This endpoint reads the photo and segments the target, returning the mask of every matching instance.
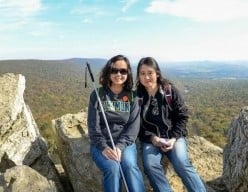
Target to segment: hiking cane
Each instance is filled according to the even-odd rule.
[[[111,142],[113,150],[114,149],[116,149],[113,139],[112,135],[110,131],[110,130],[104,110],[102,105],[101,100],[98,93],[95,83],[94,79],[90,66],[88,62],[86,62],[85,77],[85,88],[87,85],[87,69],[88,69],[92,82],[94,88],[95,94],[96,92],[97,97],[104,120]],[[119,160],[118,162],[120,169],[121,175],[125,186],[126,192],[129,192],[125,177],[121,166]]]

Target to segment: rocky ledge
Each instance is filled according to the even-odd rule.
[[[23,97],[25,86],[25,77],[21,75],[5,74],[0,77],[0,192],[17,192],[21,191],[44,192],[71,192],[102,191],[101,184],[101,174],[92,161],[89,152],[89,144],[86,120],[87,114],[82,111],[75,114],[67,114],[59,118],[52,121],[53,126],[53,130],[56,136],[56,149],[61,161],[61,165],[55,165],[48,152],[48,148],[45,140],[40,134],[31,112],[25,103]],[[248,191],[248,161],[247,156],[248,152],[248,107],[244,107],[236,118],[231,122],[228,133],[227,144],[223,150],[201,137],[196,136],[188,138],[189,144],[189,152],[192,163],[206,184],[208,192],[244,192]],[[181,182],[173,170],[169,162],[165,159],[163,165],[167,167],[167,176],[175,192],[182,192],[186,191]],[[66,188],[61,176],[71,183],[71,188]],[[144,174],[147,191],[151,191],[151,188]],[[141,169],[140,155],[138,155],[138,159]]]

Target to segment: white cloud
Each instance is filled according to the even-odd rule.
[[[153,13],[167,14],[179,17],[183,17],[191,19],[198,21],[212,22],[217,21],[226,21],[234,19],[244,18],[248,18],[248,1],[242,0],[177,0],[173,1],[161,0],[153,0],[148,8],[145,9],[146,12]]]
[[[0,16],[3,17],[3,16],[8,17],[18,16],[22,17],[29,16],[34,14],[42,9],[42,5],[41,0],[0,0]]]
[[[108,13],[101,8],[96,6],[82,6],[84,7],[79,7],[73,8],[70,12],[71,14],[80,15],[91,15],[93,16],[98,15],[103,16],[101,15],[106,15],[110,14]]]
[[[127,22],[133,22],[138,20],[138,18],[136,17],[120,17],[115,20],[118,22],[124,21]]]
[[[88,23],[86,24],[93,23],[93,20],[88,18],[84,18],[82,21],[82,23]]]
[[[122,9],[122,12],[126,12],[127,10],[128,9],[138,1],[139,0],[123,0],[124,5]]]
[[[27,21],[23,21],[19,20],[20,21],[10,22],[6,22],[2,24],[1,25],[0,32],[9,31],[15,31],[20,28],[26,25],[27,25]]]

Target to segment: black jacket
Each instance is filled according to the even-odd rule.
[[[165,94],[162,85],[155,96],[157,98],[160,115],[157,119],[153,118],[149,118],[146,114],[151,112],[149,107],[151,103],[151,98],[145,90],[143,91],[137,90],[140,98],[141,112],[141,125],[139,135],[139,139],[144,142],[151,142],[151,136],[154,135],[165,138],[173,138],[186,137],[187,133],[186,125],[189,117],[188,114],[188,110],[186,106],[182,97],[176,87],[172,85],[171,87],[172,99],[172,110],[170,110],[165,98]]]

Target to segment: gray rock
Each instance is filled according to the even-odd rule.
[[[32,168],[48,179],[54,181],[58,187],[59,191],[63,191],[57,172],[53,163],[49,157],[47,144],[43,137],[40,135],[39,130],[34,120],[31,112],[28,106],[25,104],[23,96],[25,88],[25,77],[21,75],[7,74],[0,77],[0,148],[0,172],[4,173],[9,169],[21,165],[26,165]]]
[[[74,190],[74,192],[89,191],[102,191],[101,184],[102,175],[92,160],[89,151],[89,147],[88,132],[86,123],[87,113],[83,112],[80,112],[76,114],[67,114],[57,119],[53,120],[53,128],[55,132],[57,150],[60,155],[63,167],[71,182]],[[223,167],[222,156],[223,152],[221,148],[214,145],[202,137],[193,136],[188,139],[190,157],[194,166],[197,170],[204,181],[211,181],[221,176]],[[175,191],[186,192],[186,190],[181,181],[174,171],[170,163],[165,158],[163,162],[164,168],[167,169],[167,177]],[[144,173],[143,176],[147,190],[151,192],[151,187]],[[142,171],[141,155],[138,155],[138,159],[139,165]],[[216,191],[210,187],[212,186],[207,186],[209,192],[213,192]],[[140,148],[137,140],[138,149]]]
[[[101,178],[101,174],[93,162],[89,153],[89,148],[88,131],[86,125],[86,112],[81,112],[77,114],[68,114],[61,117],[53,121],[53,127],[56,137],[56,142],[57,150],[61,159],[62,164],[65,171],[70,180],[74,190],[74,192],[91,191],[93,192],[102,191],[101,184],[100,186]]]
[[[223,175],[224,181],[229,191],[234,192],[238,191],[239,192],[248,192],[248,107],[244,107],[240,112],[238,117],[233,120],[229,128],[228,133],[228,137],[227,144],[224,149],[224,157],[223,155],[224,162],[224,166]]]
[[[58,192],[58,191],[54,182],[46,178],[33,169],[28,166],[22,165],[20,165],[6,170],[5,174],[0,174],[0,191],[9,192]]]

